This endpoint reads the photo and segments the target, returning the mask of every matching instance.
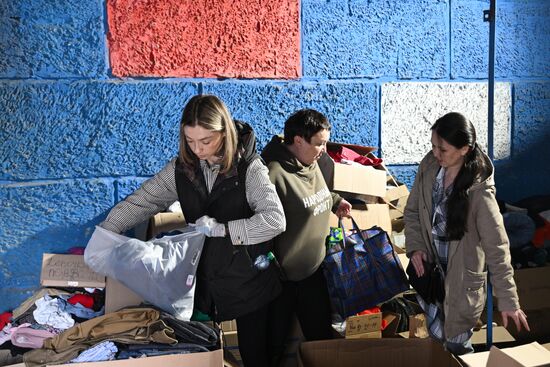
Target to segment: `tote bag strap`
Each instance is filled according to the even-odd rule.
[[[338,227],[342,228],[342,233],[343,249],[347,248],[346,241],[346,234],[345,229],[342,218],[340,216],[338,219]],[[357,232],[360,236],[364,244],[365,240],[356,222],[352,216],[348,217],[351,219],[352,223],[352,229]]]
[[[375,258],[374,254],[368,243],[368,239],[373,238],[385,232],[389,241],[389,237],[385,231],[381,227],[379,234],[373,237],[366,238],[356,222],[353,217],[350,216],[352,223],[353,230],[357,232],[362,242],[363,247],[371,258]],[[344,249],[348,248],[347,247],[345,241],[346,236],[344,227],[343,222],[341,218],[339,218],[338,224],[342,229],[343,233]],[[378,268],[379,268],[377,261],[373,261],[373,265]],[[395,253],[392,245],[392,251],[395,259]]]

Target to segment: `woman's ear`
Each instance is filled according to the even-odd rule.
[[[460,149],[460,153],[463,158],[466,154],[468,154],[472,148],[469,146],[467,145],[465,146]]]

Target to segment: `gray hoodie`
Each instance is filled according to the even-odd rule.
[[[303,165],[288,149],[280,136],[274,136],[262,152],[262,156],[268,165],[270,178],[275,186],[282,203],[287,222],[286,231],[274,239],[275,243],[275,255],[283,268],[288,279],[292,281],[302,280],[313,274],[319,267],[325,256],[325,239],[329,232],[329,218],[331,210],[335,211],[342,198],[329,191],[321,172],[316,162],[307,166]]]

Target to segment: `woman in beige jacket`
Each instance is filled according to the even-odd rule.
[[[445,275],[445,298],[443,302],[428,303],[420,297],[417,297],[427,317],[430,335],[444,344],[447,350],[456,354],[465,354],[473,351],[470,340],[472,331],[484,307],[486,297],[487,269],[491,274],[491,281],[506,328],[510,316],[520,331],[522,325],[529,330],[525,314],[520,308],[510,260],[509,243],[495,197],[492,163],[477,145],[474,126],[460,113],[449,113],[437,120],[432,127],[432,151],[427,154],[420,164],[405,212],[405,226],[406,248],[417,275],[422,278],[425,272],[424,262],[432,263],[438,259]]]

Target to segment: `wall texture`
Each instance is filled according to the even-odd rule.
[[[331,140],[380,147],[380,153],[398,178],[411,185],[419,158],[429,149],[428,128],[436,117],[454,108],[471,117],[486,142],[488,23],[483,23],[483,10],[488,8],[488,1],[448,0],[347,0],[214,1],[207,2],[104,0],[13,0],[0,2],[0,203],[0,312],[14,308],[38,286],[42,252],[62,252],[71,247],[85,245],[95,225],[106,215],[110,208],[163,166],[177,151],[178,120],[185,102],[196,93],[215,93],[225,100],[235,117],[250,122],[257,131],[261,149],[273,134],[281,131],[285,118],[298,108],[313,107],[326,114],[334,126]],[[500,0],[497,12],[495,138],[498,196],[510,202],[532,195],[550,193],[550,117],[550,1]]]

